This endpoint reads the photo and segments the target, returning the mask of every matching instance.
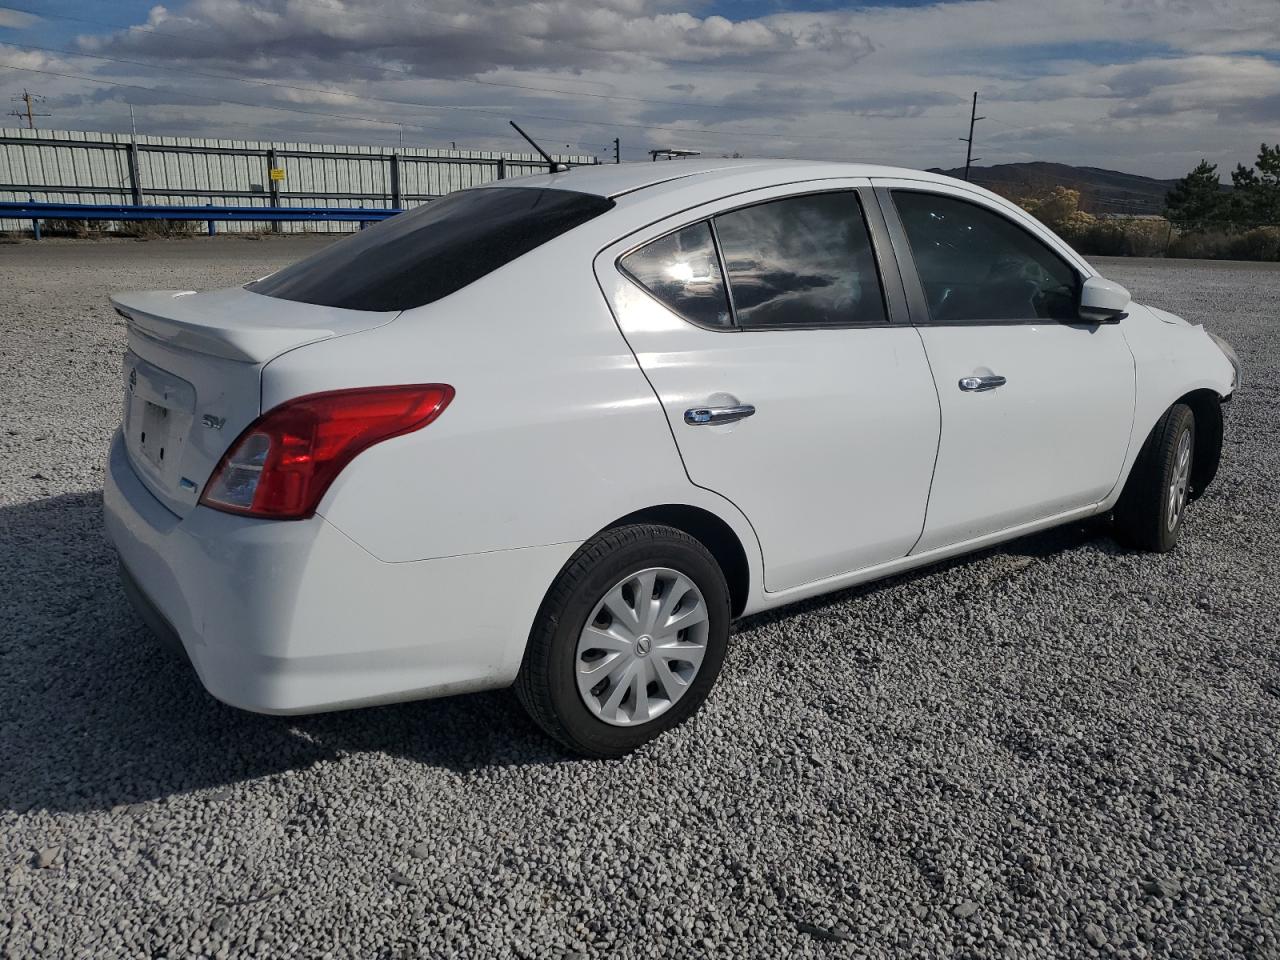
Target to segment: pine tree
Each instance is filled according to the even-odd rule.
[[[1222,193],[1216,165],[1202,160],[1196,168],[1176,183],[1166,195],[1165,204],[1165,216],[1185,230],[1202,228],[1225,213]]]
[[[1263,143],[1260,147],[1255,169],[1238,165],[1232,176],[1233,188],[1231,202],[1231,219],[1239,225],[1246,226],[1280,224],[1280,144],[1273,147]]]

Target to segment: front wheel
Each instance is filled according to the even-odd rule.
[[[702,543],[674,528],[651,524],[636,524],[609,530],[580,547],[553,584],[533,628],[515,690],[524,707],[543,730],[575,753],[602,758],[621,756],[687,719],[706,699],[725,657],[730,617],[730,598],[724,575]]]
[[[1152,430],[1139,454],[1115,511],[1116,536],[1129,547],[1156,552],[1169,552],[1176,545],[1185,517],[1186,508],[1191,492],[1191,476],[1195,453],[1195,418],[1188,405],[1177,403],[1170,408]]]

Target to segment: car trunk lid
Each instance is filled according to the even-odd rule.
[[[261,377],[264,366],[280,354],[305,345],[377,327],[391,321],[398,313],[347,310],[295,303],[262,296],[238,287],[206,293],[159,291],[113,295],[112,303],[128,323],[128,345],[123,368],[123,433],[132,467],[149,490],[173,513],[184,517],[195,505],[218,460],[236,438],[261,412]]]

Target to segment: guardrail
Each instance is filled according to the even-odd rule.
[[[187,221],[206,221],[209,235],[215,235],[218,221],[309,222],[340,221],[366,223],[380,221],[402,212],[400,208],[365,208],[228,206],[71,204],[42,202],[30,200],[24,202],[0,202],[0,219],[31,219],[35,240],[41,239],[41,220],[129,221],[152,220]]]
[[[385,218],[387,209],[404,210],[452,191],[507,178],[548,171],[547,161],[534,155],[480,151],[441,151],[420,146],[398,149],[256,141],[239,141],[62,132],[0,130],[0,204],[36,201],[67,209],[100,204],[115,207],[195,207],[208,203],[217,208],[244,208],[254,212],[238,221],[231,215],[130,215],[128,219],[191,219],[224,224],[225,230],[252,229],[252,221],[270,223],[273,230],[302,229],[286,226],[289,221],[314,221],[316,230],[340,230],[337,221],[356,222]],[[556,162],[574,166],[599,162],[586,154],[554,157]],[[38,218],[0,214],[0,224],[12,229]],[[368,212],[367,217],[346,212],[347,205]],[[63,219],[90,219],[77,210]],[[312,211],[340,208],[343,213],[319,214]],[[122,215],[93,217],[98,220],[122,219]],[[40,213],[44,219],[62,215]]]

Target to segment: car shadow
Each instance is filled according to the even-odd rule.
[[[0,787],[0,809],[70,811],[106,809],[244,781],[335,760],[348,753],[381,749],[427,764],[462,771],[485,766],[553,762],[565,759],[530,723],[508,690],[307,717],[274,717],[252,714],[223,705],[204,691],[187,661],[163,648],[132,609],[118,582],[116,554],[103,533],[101,492],[63,495],[0,509]]]
[[[152,801],[337,761],[350,752],[381,751],[458,773],[486,767],[563,762],[570,759],[533,726],[508,690],[304,717],[270,717],[243,712],[220,703],[203,690],[188,662],[162,648],[132,609],[118,582],[115,552],[102,533],[102,494],[95,490],[0,508],[0,725],[0,810],[90,811]],[[738,631],[879,592],[889,586],[1002,552],[1027,557],[1046,556],[1098,537],[1094,527],[1067,527],[1023,539],[997,549],[793,605],[739,622]]]
[[[818,611],[854,600],[871,597],[883,591],[938,575],[948,570],[983,563],[997,556],[1036,561],[1089,544],[1095,549],[1110,554],[1130,553],[1110,537],[1108,526],[1102,519],[1095,517],[1053,528],[1002,543],[996,546],[933,563],[882,579],[803,600],[740,619],[734,624],[734,632],[742,632],[766,626],[807,612]]]

